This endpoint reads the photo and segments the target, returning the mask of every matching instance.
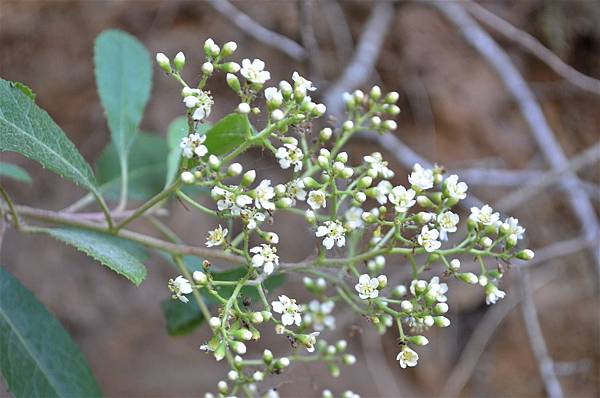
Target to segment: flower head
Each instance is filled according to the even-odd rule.
[[[489,305],[494,304],[500,299],[504,298],[506,294],[505,292],[497,288],[494,284],[490,283],[489,282],[486,286],[485,290],[486,296],[486,304]]]
[[[502,228],[507,235],[516,235],[517,240],[522,239],[526,229],[519,225],[519,220],[512,217],[508,217],[502,225]]]
[[[275,155],[279,160],[280,167],[283,169],[288,169],[292,165],[294,165],[294,172],[301,171],[303,166],[302,161],[304,157],[303,151],[295,145],[291,144],[284,144],[284,147],[279,147]]]
[[[286,186],[286,194],[294,200],[294,205],[296,199],[302,201],[306,200],[306,196],[307,194],[305,190],[305,185],[302,179],[298,178],[289,182]]]
[[[189,159],[195,156],[200,158],[207,154],[208,150],[204,143],[206,139],[206,135],[201,135],[197,133],[194,133],[186,137],[183,137],[180,143],[180,147],[182,150],[182,156]]]
[[[468,187],[465,182],[458,182],[458,176],[454,174],[446,178],[444,182],[444,188],[445,192],[450,198],[457,199],[461,200],[466,198],[466,194]]]
[[[388,196],[391,203],[395,206],[395,210],[400,213],[404,213],[417,202],[414,199],[416,192],[412,189],[407,189],[402,186],[395,186],[391,191]]]
[[[313,86],[312,82],[299,75],[298,72],[293,72],[292,79],[294,82],[295,89],[296,88],[304,92],[309,91],[315,91],[316,87]]]
[[[286,326],[290,325],[295,324],[299,326],[302,320],[300,314],[301,310],[300,306],[296,304],[296,299],[291,299],[284,295],[278,297],[279,301],[273,301],[271,304],[274,312],[281,314],[281,320],[282,324]]]
[[[423,168],[418,162],[413,167],[413,172],[409,175],[408,179],[414,188],[420,190],[424,190],[432,188],[434,184],[434,176],[432,170]]]
[[[404,345],[399,353],[396,358],[399,362],[400,366],[403,368],[416,366],[419,358],[418,354],[413,350],[406,345]]]
[[[364,156],[363,160],[367,163],[369,168],[374,171],[374,174],[382,178],[387,179],[391,178],[395,175],[393,171],[387,167],[388,162],[383,160],[383,158],[380,152],[375,152],[370,155]]]
[[[325,221],[324,224],[318,227],[316,233],[316,237],[324,237],[323,242],[322,242],[326,249],[331,249],[335,244],[339,247],[343,247],[345,244],[345,229],[341,223],[341,222],[337,221]]]
[[[225,237],[226,237],[228,233],[228,229],[226,227],[224,230],[220,224],[218,227],[208,233],[208,237],[206,242],[206,246],[210,247],[219,246],[225,243]]]
[[[459,216],[451,211],[447,211],[437,215],[437,223],[439,227],[440,231],[440,240],[447,240],[447,232],[455,232],[457,229],[457,225],[459,221]]]
[[[379,291],[378,286],[379,288],[379,280],[376,278],[372,278],[367,274],[362,274],[359,278],[359,282],[355,285],[355,289],[358,293],[361,299],[369,299],[378,297]]]
[[[427,295],[433,298],[439,302],[446,302],[447,298],[444,294],[448,291],[448,287],[446,283],[439,283],[439,277],[436,276],[432,278],[427,287]]]
[[[429,230],[429,227],[426,225],[422,227],[421,233],[417,237],[417,242],[423,247],[424,247],[427,252],[433,252],[441,247],[441,243],[438,239],[440,234],[438,230],[435,229]]]
[[[480,224],[487,226],[494,225],[498,223],[499,217],[499,212],[493,212],[493,208],[486,204],[480,209],[476,207],[471,207],[471,214],[469,218],[474,221]]]
[[[191,283],[184,277],[180,275],[174,279],[176,280],[170,279],[169,282],[169,288],[173,294],[173,299],[178,299],[185,303],[189,302],[189,299],[183,295],[192,293],[193,289]]]
[[[272,273],[274,269],[279,263],[279,257],[276,253],[277,251],[276,247],[266,244],[262,244],[259,246],[257,246],[250,249],[250,252],[253,253],[252,260],[252,266],[258,268],[263,267],[265,273],[268,275]]]
[[[317,191],[313,191],[309,192],[307,202],[310,207],[314,210],[316,210],[322,207],[325,208],[327,205],[326,195],[325,191],[321,190],[315,190]]]
[[[258,59],[251,61],[248,59],[242,59],[242,67],[240,73],[250,82],[256,84],[263,84],[270,79],[270,73],[264,70],[265,64],[262,60]]]
[[[349,230],[353,230],[361,228],[364,226],[364,222],[362,219],[363,210],[359,207],[352,207],[345,212],[346,226]]]
[[[335,305],[334,301],[326,301],[321,303],[317,300],[313,300],[309,302],[308,307],[309,312],[304,314],[304,323],[308,324],[312,324],[315,330],[320,331],[325,330],[323,329],[328,328],[332,330],[335,329],[335,318],[331,314]]]
[[[275,194],[273,187],[271,187],[271,181],[267,179],[266,180],[262,180],[258,186],[255,190],[255,206],[260,209],[261,208],[268,210],[275,210],[275,205],[271,200],[274,198]]]
[[[383,180],[378,183],[378,184],[374,189],[375,194],[375,198],[378,202],[378,203],[382,205],[387,203],[388,197],[393,188],[392,184],[387,180]]]

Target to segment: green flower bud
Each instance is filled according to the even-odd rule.
[[[437,303],[434,307],[434,309],[433,310],[435,315],[442,315],[448,312],[448,305],[445,303]]]
[[[226,394],[228,390],[228,386],[226,382],[224,381],[219,381],[217,385],[219,392],[223,394]]]
[[[328,365],[328,369],[331,375],[335,378],[339,377],[341,372],[340,371],[339,367],[335,364],[333,363],[329,363]]]
[[[399,97],[399,95],[397,92],[393,91],[391,92],[389,92],[385,97],[384,102],[387,104],[394,104],[398,101]]]
[[[347,341],[345,340],[339,340],[336,344],[335,346],[338,353],[344,352],[347,348]]]
[[[355,364],[356,362],[356,358],[354,355],[350,354],[347,354],[342,357],[342,363],[345,365],[350,366]]]
[[[479,279],[478,278],[474,273],[469,272],[467,273],[458,273],[457,272],[456,277],[466,283],[473,284],[477,284]]]
[[[333,133],[333,132],[331,128],[325,128],[320,131],[320,138],[322,141],[326,141],[330,139]]]
[[[408,341],[418,346],[424,346],[428,344],[430,342],[429,341],[425,336],[419,335],[415,335],[417,336],[411,336],[407,338]]]
[[[226,76],[226,81],[229,87],[236,93],[241,93],[241,89],[240,82],[237,76],[229,72]]]
[[[273,358],[273,355],[271,351],[267,349],[265,349],[262,356],[262,359],[265,364],[268,365],[272,362]]]
[[[371,186],[372,182],[373,182],[373,178],[369,176],[365,176],[360,179],[357,185],[359,189],[365,189]]]
[[[214,351],[214,356],[216,361],[220,361],[225,357],[226,353],[226,348],[223,342],[222,344],[222,341]]]
[[[240,66],[238,63],[234,62],[228,62],[226,63],[225,63],[220,66],[221,70],[222,70],[227,73],[236,73],[240,70]]]
[[[434,322],[437,327],[444,328],[449,326],[451,322],[450,321],[449,319],[443,316],[438,316],[434,317]]]
[[[231,330],[230,335],[234,338],[238,340],[241,340],[248,341],[252,339],[252,332],[246,328],[239,328],[241,329]]]
[[[182,172],[180,177],[182,182],[186,184],[190,184],[194,183],[195,179],[195,178],[194,174],[188,171],[183,171],[185,172]]]
[[[156,56],[156,61],[159,66],[163,71],[167,73],[171,73],[172,71],[169,58],[164,54],[162,53],[157,53]]]
[[[419,205],[420,206],[424,208],[431,208],[435,206],[433,202],[426,196],[422,195],[418,195],[420,196],[417,196],[416,200]]]
[[[320,186],[320,185],[314,178],[310,177],[305,177],[304,179],[303,177],[303,182],[306,188],[313,189],[319,188]]]
[[[232,41],[225,43],[221,51],[221,56],[224,57],[230,56],[232,54],[237,50],[237,43],[233,41]]]
[[[174,64],[175,68],[177,71],[181,71],[183,68],[185,64],[185,57],[184,53],[180,51],[181,52],[178,52],[174,59]]]
[[[246,187],[252,184],[256,178],[256,174],[255,170],[250,170],[243,174],[242,180],[240,184],[241,187]]]
[[[370,92],[370,98],[376,101],[380,98],[382,94],[381,89],[379,86],[375,85],[376,86],[373,86]]]
[[[522,260],[529,261],[527,260],[531,260],[534,258],[535,254],[532,250],[528,249],[526,249],[521,251],[516,254],[516,257]]]

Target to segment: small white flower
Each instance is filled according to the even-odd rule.
[[[378,288],[379,286],[379,280],[376,278],[372,278],[367,274],[362,274],[359,278],[359,282],[355,285],[355,289],[358,293],[361,299],[370,299],[378,297],[379,292]]]
[[[266,210],[274,210],[276,205],[271,201],[275,195],[274,189],[271,185],[271,181],[267,179],[261,181],[255,191],[255,206],[258,208],[262,208]]]
[[[402,349],[395,359],[399,361],[400,366],[403,368],[416,366],[419,358],[418,354],[408,346],[404,345]]]
[[[300,306],[297,305],[295,299],[291,299],[284,295],[278,297],[279,301],[273,301],[271,304],[274,312],[282,314],[281,319],[282,324],[286,326],[294,324],[298,327],[301,323],[302,319],[300,314],[301,310]]]
[[[423,168],[419,163],[416,163],[413,168],[413,172],[409,175],[408,179],[412,186],[420,190],[424,190],[432,188],[434,184],[434,178],[432,170]]]
[[[447,195],[452,198],[461,200],[466,198],[466,194],[468,187],[465,182],[458,182],[458,176],[454,174],[447,177],[444,183],[445,190]]]
[[[370,155],[366,156],[363,158],[366,163],[368,163],[369,168],[375,171],[380,178],[388,179],[394,177],[394,172],[387,167],[388,162],[383,160],[383,158],[380,152],[375,152]]]
[[[304,342],[305,347],[309,353],[311,353],[315,351],[316,338],[321,334],[318,330],[317,332],[313,332],[309,334]]]
[[[323,225],[319,226],[316,231],[316,237],[325,237],[322,242],[326,249],[331,249],[335,244],[339,247],[344,247],[346,239],[345,236],[345,229],[341,223],[341,222],[337,221],[325,221]]]
[[[281,92],[275,87],[269,87],[264,90],[264,94],[267,101],[274,104],[278,105],[282,103],[283,101],[283,97]]]
[[[257,227],[258,223],[262,222],[266,219],[266,215],[262,212],[256,209],[243,209],[241,212],[242,219],[246,222],[246,226],[249,230],[253,230]]]
[[[307,203],[314,210],[316,210],[320,208],[326,208],[327,202],[326,197],[326,193],[322,190],[315,190],[317,191],[313,191],[309,192]]]
[[[277,251],[276,247],[271,246],[266,244],[262,244],[259,246],[257,246],[250,249],[250,252],[254,254],[252,257],[252,265],[257,268],[263,267],[264,272],[268,275],[272,273],[274,269],[279,263],[279,257],[276,253]]]
[[[180,275],[174,279],[176,280],[170,279],[169,282],[169,289],[172,291],[174,299],[178,299],[184,303],[189,302],[189,299],[183,295],[192,293],[193,289],[191,283],[184,277]]]
[[[362,219],[363,210],[359,207],[352,207],[345,212],[346,225],[349,230],[353,230],[361,228],[364,226],[364,222]]]
[[[315,330],[322,331],[326,328],[328,328],[332,330],[335,329],[335,317],[330,315],[333,310],[335,303],[331,300],[321,303],[317,300],[313,300],[309,302],[308,307],[310,313],[306,313],[304,317],[304,322],[308,324],[312,324]]]
[[[278,149],[275,155],[279,160],[280,167],[283,169],[288,169],[293,163],[294,167],[294,172],[297,172],[301,170],[303,166],[302,161],[304,157],[303,151],[295,145],[291,144],[284,144],[284,146],[279,148]]]
[[[211,195],[217,202],[217,207],[219,211],[229,210],[233,216],[239,216],[243,208],[248,205],[252,203],[252,198],[248,195],[237,193],[231,192],[237,188],[234,186],[228,187],[232,190],[230,190],[215,186],[212,190]]]
[[[488,283],[485,290],[486,294],[486,304],[489,305],[494,304],[500,299],[504,298],[506,294],[505,292],[499,289],[494,285],[492,283]]]
[[[264,70],[265,64],[262,60],[258,59],[254,59],[252,62],[248,59],[242,59],[242,67],[240,71],[241,75],[246,78],[249,82],[257,84],[263,84],[270,79],[270,73]]]
[[[206,139],[206,135],[201,135],[197,133],[194,133],[186,137],[183,137],[180,143],[180,147],[182,151],[182,156],[189,159],[195,155],[200,158],[207,154],[208,150],[204,143]]]
[[[225,237],[226,237],[228,233],[228,229],[226,227],[224,230],[220,224],[218,227],[208,233],[208,237],[206,242],[206,246],[210,247],[219,246],[225,243]]]
[[[517,239],[522,239],[525,232],[525,228],[521,227],[519,224],[519,220],[515,218],[511,217],[510,217],[505,220],[505,221],[502,227],[505,229],[507,235],[516,235]]]
[[[451,211],[447,211],[437,215],[437,222],[440,229],[440,240],[447,240],[447,232],[456,232],[457,228],[457,225],[459,221],[459,216]]]
[[[375,188],[375,197],[379,204],[383,204],[382,205],[387,203],[388,195],[392,190],[392,185],[389,181],[385,180],[381,180]]]
[[[404,186],[395,186],[392,190],[388,196],[390,202],[395,206],[395,210],[400,213],[404,213],[417,202],[414,199],[416,194],[414,190],[410,189],[407,190]]]
[[[201,100],[197,97],[192,95],[190,95],[183,98],[183,101],[186,107],[190,109],[196,107],[200,101]]]
[[[493,212],[493,208],[486,204],[480,209],[476,207],[471,207],[471,214],[469,218],[474,221],[483,225],[488,226],[497,224],[499,219],[499,212]]]
[[[435,276],[431,280],[428,285],[427,290],[427,295],[428,295],[434,298],[439,302],[446,302],[448,298],[444,295],[448,291],[448,287],[446,283],[439,283],[439,277]]]
[[[290,182],[286,187],[287,189],[286,194],[290,197],[295,200],[299,200],[303,201],[306,200],[306,196],[307,194],[305,190],[305,186],[303,181],[300,177]]]
[[[294,82],[295,87],[299,89],[304,92],[309,91],[315,91],[316,87],[313,86],[312,82],[299,75],[297,71],[293,72],[292,79]]]
[[[422,228],[421,233],[417,237],[417,242],[423,247],[424,247],[427,252],[433,252],[441,247],[441,242],[438,240],[439,236],[439,231],[435,229],[429,230],[429,227],[425,225]]]

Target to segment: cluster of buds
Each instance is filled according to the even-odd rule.
[[[399,114],[398,92],[383,93],[376,85],[367,94],[359,90],[344,94],[347,118],[320,130],[310,146],[306,130],[293,127],[319,117],[326,112],[325,105],[313,102],[310,96],[316,89],[311,81],[294,72],[290,82],[283,80],[275,86],[266,87],[271,76],[262,60],[243,59],[240,64],[223,61],[237,49],[234,42],[227,43],[221,48],[210,39],[205,42],[201,81],[196,88],[190,88],[179,74],[185,62],[183,55],[177,56],[173,64],[161,53],[156,57],[160,67],[185,85],[182,92],[190,123],[190,133],[182,139],[181,182],[209,189],[214,205],[208,207],[183,194],[183,198],[200,211],[216,217],[227,225],[240,220],[241,232],[234,236],[232,228],[219,225],[208,233],[205,246],[237,257],[243,265],[244,276],[235,281],[221,280],[207,268],[195,272],[191,281],[180,275],[169,283],[173,298],[188,303],[188,295],[197,290],[219,305],[217,315],[204,314],[214,335],[201,348],[219,360],[226,359],[231,368],[226,381],[218,382],[217,397],[233,396],[242,390],[247,395],[259,395],[260,384],[267,375],[280,373],[295,360],[324,362],[334,377],[340,374],[340,364],[352,365],[357,359],[346,352],[347,343],[343,340],[329,346],[321,337],[336,328],[335,311],[344,304],[366,318],[381,334],[396,326],[400,348],[396,358],[402,368],[416,366],[419,358],[413,347],[427,345],[428,339],[422,334],[432,327],[444,328],[450,325],[447,300],[448,284],[441,281],[448,278],[483,287],[486,302],[491,305],[506,295],[498,286],[504,268],[488,269],[485,259],[509,263],[512,259],[531,260],[533,251],[516,249],[525,231],[513,217],[504,219],[488,205],[471,209],[466,237],[456,240],[461,215],[455,208],[467,195],[468,186],[455,174],[447,175],[441,167],[425,167],[417,163],[405,178],[399,179],[380,152],[368,153],[355,162],[342,148],[356,132],[373,131],[381,134],[398,129],[394,117]],[[263,109],[268,111],[264,127],[253,132],[243,144],[224,155],[211,154],[196,126],[209,116],[214,101],[204,89],[205,82],[217,69],[226,72],[227,85],[241,98],[235,114],[258,114]],[[280,271],[279,236],[267,228],[276,223],[279,211],[303,216],[313,236],[317,252],[308,265],[288,268],[304,275],[304,287],[314,298],[302,304],[282,293],[269,299],[265,283]],[[287,177],[257,178],[257,170],[246,170],[235,158],[253,145],[270,153]],[[259,341],[267,326],[291,346],[291,354],[277,359],[267,348],[260,359],[246,359],[247,346]],[[400,255],[413,276],[403,284],[391,283],[385,273],[389,255]],[[242,289],[256,289],[261,302],[240,304]],[[460,255],[477,259],[479,273],[461,269]],[[340,269],[337,275],[320,271],[320,267]],[[349,391],[342,396],[358,396]],[[323,396],[333,396],[327,389]],[[264,97],[265,104],[256,103]]]

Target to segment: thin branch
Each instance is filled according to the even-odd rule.
[[[359,40],[356,50],[350,62],[343,72],[339,79],[330,87],[324,95],[324,101],[328,108],[328,112],[334,115],[339,114],[342,109],[342,94],[345,92],[361,86],[367,82],[373,71],[383,44],[385,38],[394,18],[395,12],[394,6],[391,2],[384,1],[380,2],[376,2]]]
[[[469,168],[465,169],[460,169],[452,170],[452,172],[460,176],[462,180],[466,181],[470,185],[485,186],[508,187],[520,186],[529,184],[532,181],[540,177],[544,172],[540,170],[516,170],[498,169]]]
[[[549,354],[538,317],[533,299],[529,271],[524,270],[518,279],[521,295],[523,299],[521,303],[521,309],[529,340],[533,353],[538,364],[540,374],[544,383],[545,389],[549,397],[554,398],[563,397],[563,392],[559,381],[554,371],[554,364],[552,359]]]
[[[497,73],[508,91],[512,95],[550,167],[554,170],[559,170],[568,166],[568,159],[555,137],[545,117],[539,104],[525,81],[506,53],[478,24],[465,10],[459,3],[451,2],[431,2],[428,3],[438,8],[459,30],[467,42],[474,47]],[[581,224],[587,241],[595,238],[599,229],[598,222],[594,209],[586,193],[578,183],[578,178],[573,172],[567,172],[559,183],[567,194],[570,205],[575,215]],[[596,263],[597,271],[600,275],[600,246],[591,249]]]
[[[319,46],[315,33],[313,23],[313,12],[314,0],[299,0],[298,4],[300,24],[300,32],[303,46],[306,50],[309,69],[309,74],[314,77],[314,80],[318,81],[322,81],[321,56]]]
[[[339,64],[344,64],[349,61],[354,50],[354,43],[351,31],[348,24],[344,11],[337,0],[326,0],[320,1],[319,5],[327,21],[327,25],[332,35],[336,51],[337,60]]]
[[[600,80],[586,75],[578,71],[563,61],[534,37],[528,33],[514,26],[507,21],[501,18],[480,5],[470,1],[465,3],[465,6],[470,13],[486,25],[510,40],[515,42],[538,58],[552,69],[556,73],[574,85],[586,91],[600,95]]]
[[[538,194],[544,189],[558,182],[565,173],[574,173],[581,169],[593,164],[600,160],[600,142],[597,142],[596,144],[569,160],[567,164],[560,168],[555,169],[545,173],[535,179],[533,183],[525,186],[498,201],[497,205],[498,209],[509,210],[516,208],[533,196]]]
[[[227,0],[209,0],[209,2],[216,11],[236,25],[240,29],[260,42],[264,44],[275,48],[281,51],[296,61],[303,61],[307,55],[305,49],[293,40],[283,35],[265,28],[260,24],[238,9]]]

